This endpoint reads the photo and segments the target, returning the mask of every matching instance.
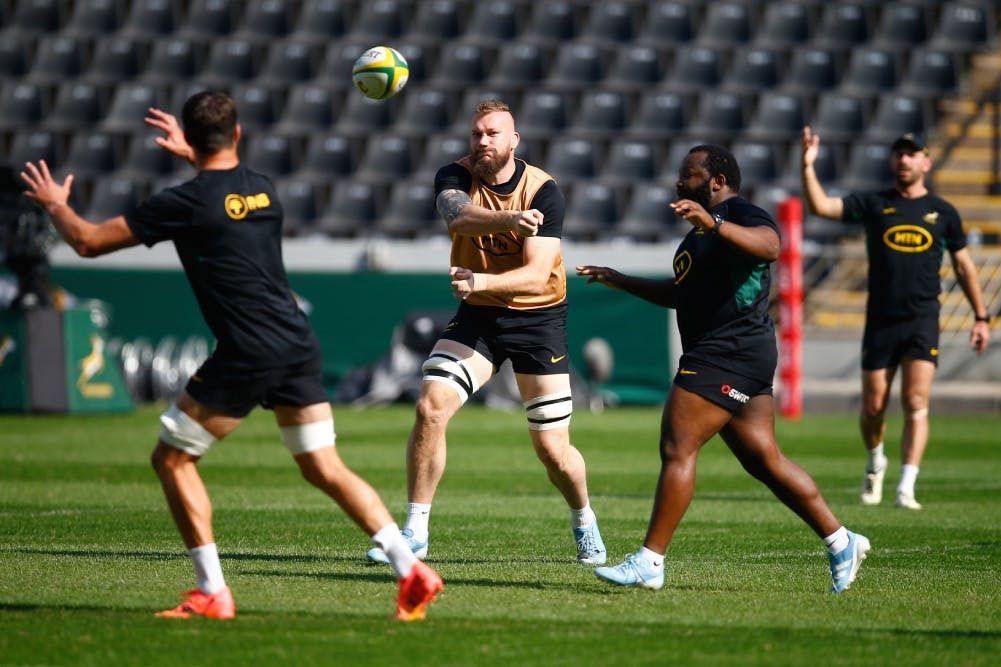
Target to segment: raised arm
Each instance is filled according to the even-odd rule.
[[[48,214],[60,235],[77,254],[83,257],[94,257],[139,244],[139,240],[127,225],[124,216],[118,216],[97,224],[89,222],[81,217],[67,204],[74,177],[69,174],[60,185],[54,180],[46,163],[43,159],[38,165],[28,162],[20,175],[29,188],[24,194],[41,206]]]
[[[543,214],[534,208],[522,211],[493,210],[473,204],[467,192],[457,189],[445,189],[436,197],[436,208],[448,226],[451,233],[464,236],[476,236],[494,233],[514,232],[524,237],[535,236],[543,221]]]
[[[534,295],[545,293],[552,270],[557,263],[560,252],[560,239],[553,237],[536,237],[525,240],[524,256],[525,260],[522,266],[497,274],[475,273],[465,267],[451,267],[450,272],[454,296],[463,300],[475,292],[489,293],[508,297]]]
[[[803,128],[802,147],[802,184],[804,194],[811,212],[822,217],[837,220],[841,219],[843,211],[843,199],[836,197],[831,197],[827,195],[815,172],[814,166],[819,150],[819,135],[812,134],[809,126]]]
[[[596,282],[614,289],[620,289],[630,294],[659,306],[667,308],[675,308],[675,288],[673,279],[651,279],[626,275],[608,267],[588,265],[576,266],[577,276],[588,276],[587,285]]]
[[[155,138],[156,143],[165,150],[176,156],[184,159],[193,165],[195,164],[195,152],[185,139],[183,131],[177,121],[175,116],[156,108],[150,107],[147,115],[143,122],[164,132],[166,136]]]

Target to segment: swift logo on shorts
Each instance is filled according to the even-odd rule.
[[[721,385],[721,393],[737,401],[742,404],[746,404],[750,398],[749,396],[732,387],[728,384]]]

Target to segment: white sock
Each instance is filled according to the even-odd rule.
[[[421,542],[427,541],[429,534],[429,517],[431,509],[431,504],[408,503],[407,510],[407,517],[405,522],[404,529],[410,529],[413,533],[415,539]]]
[[[589,503],[588,503],[582,508],[577,510],[573,509],[570,509],[570,517],[571,523],[573,528],[583,528],[592,524],[597,519]]]
[[[848,532],[844,526],[842,526],[835,532],[824,539],[824,543],[828,547],[830,555],[835,555],[845,549],[849,543],[849,537]]]
[[[901,474],[897,489],[898,494],[905,494],[913,496],[915,483],[919,472],[919,466],[905,464],[901,466]]]
[[[875,448],[868,450],[868,457],[866,469],[868,473],[873,473],[885,469],[887,464],[887,460],[884,454],[884,445],[881,441]]]
[[[409,574],[417,560],[406,541],[401,535],[399,527],[395,522],[391,522],[378,531],[371,537],[371,541],[385,552],[390,561],[391,565],[399,578],[404,578]]]
[[[195,570],[198,587],[201,591],[210,595],[217,592],[226,586],[221,567],[216,544],[212,543],[196,547],[189,551]]]
[[[658,554],[649,549],[644,546],[638,550],[637,555],[649,561],[655,569],[663,568],[664,562],[664,554]]]

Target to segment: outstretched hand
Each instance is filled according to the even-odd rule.
[[[22,179],[28,186],[28,190],[24,194],[48,211],[54,206],[67,205],[74,178],[72,174],[68,175],[61,184],[55,181],[45,160],[40,160],[37,165],[28,161],[25,165],[25,170],[19,173]]]
[[[587,284],[597,282],[614,289],[620,289],[620,281],[622,277],[621,273],[608,267],[604,267],[588,265],[576,266],[577,276],[588,276]]]
[[[804,167],[814,165],[819,153],[819,148],[820,136],[812,133],[810,126],[804,126],[802,136],[802,159]]]
[[[147,124],[164,132],[166,136],[154,139],[158,145],[172,154],[193,163],[195,158],[194,151],[185,139],[183,131],[175,116],[159,109],[150,107],[148,111],[148,115],[144,120]]]

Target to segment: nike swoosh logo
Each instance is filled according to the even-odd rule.
[[[558,357],[553,357],[552,355],[550,360],[553,364],[557,363],[562,360],[566,357],[566,355],[562,355]]]
[[[686,369],[679,369],[679,374],[684,375],[696,375],[699,373],[696,371],[694,371]]]
[[[194,375],[189,378],[193,381],[197,382],[201,382],[204,380],[200,376]]]

